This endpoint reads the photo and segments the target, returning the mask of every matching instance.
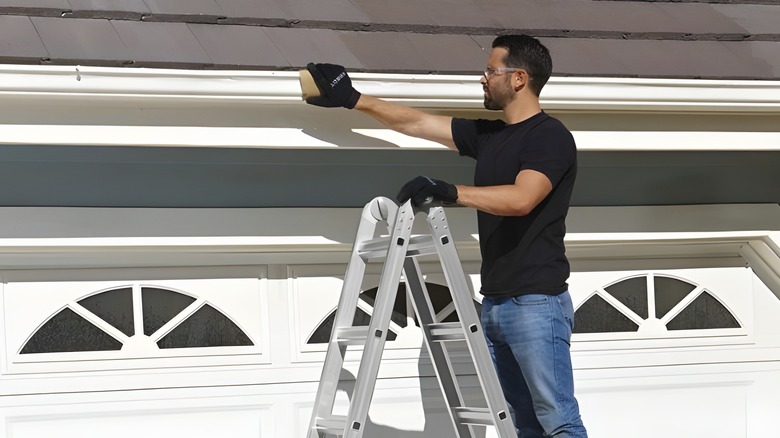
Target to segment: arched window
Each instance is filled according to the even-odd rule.
[[[182,292],[160,287],[148,286],[123,286],[91,294],[66,306],[48,319],[29,337],[20,350],[20,354],[99,351],[121,350],[128,343],[141,344],[150,349],[165,349],[254,345],[251,339],[229,318],[208,302]],[[140,300],[133,299],[135,293],[140,294]]]
[[[392,341],[396,339],[398,332],[408,326],[408,321],[412,320],[415,326],[419,326],[411,305],[407,305],[406,286],[403,282],[399,287],[393,309],[387,340]],[[426,288],[438,322],[454,322],[459,320],[453,304],[451,295],[447,287],[434,283],[426,283]],[[365,326],[369,325],[378,288],[372,288],[360,294],[358,306],[353,322],[354,326]],[[335,308],[315,329],[308,339],[306,344],[323,344],[329,341],[335,317]],[[473,301],[479,315],[481,308],[481,303]]]
[[[625,278],[594,291],[576,310],[574,333],[605,333],[655,331],[661,330],[672,331],[740,328],[741,324],[728,308],[710,291],[700,285],[672,276],[655,274],[648,274]]]

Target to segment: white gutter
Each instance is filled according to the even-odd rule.
[[[444,146],[375,127],[364,115],[346,111],[325,111],[302,103],[297,72],[203,71],[88,67],[0,65],[0,117],[0,144],[39,145],[195,147],[390,149],[402,148],[437,149]],[[780,81],[713,81],[605,78],[552,78],[541,95],[544,109],[576,113],[632,112],[780,114]],[[716,127],[709,131],[663,131],[619,131],[619,124],[614,131],[573,131],[580,151],[705,151],[726,150],[749,151],[780,151],[780,132],[724,132]],[[484,112],[481,86],[477,76],[376,74],[354,73],[355,86],[366,93],[423,108],[439,108],[452,111]],[[341,127],[320,135],[328,127]]]
[[[301,102],[297,72],[249,71],[201,71],[70,66],[29,66],[1,65],[0,70],[0,99],[16,96],[34,96],[56,98],[164,101],[170,104],[195,100],[204,100],[225,104],[238,101],[255,102]],[[542,103],[545,108],[560,110],[616,111],[676,111],[780,113],[780,81],[726,81],[706,80],[552,77],[543,92]],[[370,95],[406,102],[415,106],[473,109],[482,109],[482,92],[478,76],[456,75],[420,75],[352,73],[356,88]]]

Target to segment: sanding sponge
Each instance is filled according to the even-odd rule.
[[[302,92],[303,101],[313,97],[319,97],[321,93],[314,80],[310,72],[306,69],[299,70],[300,83]]]

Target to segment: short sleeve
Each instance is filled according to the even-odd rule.
[[[457,118],[453,118],[451,124],[451,128],[453,140],[461,156],[462,155],[477,159],[479,154],[480,145],[485,143],[489,137],[502,128],[507,125],[501,120],[488,120],[480,119],[474,120]]]
[[[535,170],[544,174],[551,182],[556,187],[565,174],[576,162],[576,145],[573,137],[569,131],[562,125],[556,123],[541,127],[534,132],[529,134],[528,143],[534,146],[527,150],[521,167],[521,171],[526,169]]]
[[[451,127],[453,140],[461,156],[467,156],[476,159],[477,157],[478,145],[478,138],[475,120],[471,120],[456,118],[452,118]]]

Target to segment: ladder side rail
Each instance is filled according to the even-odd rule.
[[[414,219],[414,211],[408,203],[399,208],[391,232],[387,259],[382,270],[366,341],[350,403],[350,407],[344,433],[344,438],[361,438],[365,429],[365,424],[374,390],[394,304],[400,283],[403,266],[410,239],[412,226]]]
[[[455,438],[473,438],[473,433],[469,426],[459,421],[453,409],[464,406],[463,398],[456,377],[455,373],[443,343],[433,340],[430,325],[436,322],[433,309],[420,267],[416,259],[412,257],[408,257],[405,262],[404,267],[405,276],[411,301],[422,332],[425,345],[431,359],[438,382],[447,405],[447,410],[455,429]]]
[[[444,275],[449,287],[458,316],[465,330],[465,339],[477,373],[489,409],[494,415],[493,419],[499,438],[516,437],[516,433],[496,372],[479,319],[473,304],[473,299],[449,229],[443,207],[436,207],[429,210],[427,218],[428,225],[438,252]]]
[[[318,421],[331,416],[340,380],[341,372],[343,368],[347,345],[339,342],[339,328],[350,325],[354,320],[361,287],[363,274],[365,270],[366,262],[362,259],[353,255],[349,263],[347,278],[345,278],[326,352],[326,357],[323,367],[314,404],[315,411],[311,421],[309,438],[318,438],[315,428]],[[359,281],[352,281],[355,277]]]
[[[394,220],[398,209],[393,202],[384,202],[384,199],[376,198],[365,206],[362,212],[361,217],[345,275],[327,348],[326,355],[316,395],[307,438],[319,438],[317,428],[318,422],[331,417],[346,352],[347,344],[339,342],[339,330],[344,327],[352,326],[357,308],[358,301],[367,264],[367,260],[363,259],[358,251],[362,242],[372,239],[376,232],[380,221],[389,219]]]

